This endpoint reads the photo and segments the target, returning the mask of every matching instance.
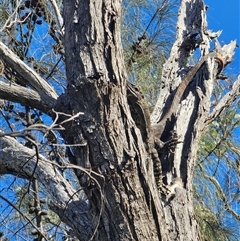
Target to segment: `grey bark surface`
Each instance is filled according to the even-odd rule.
[[[184,177],[180,172],[181,167],[186,160],[181,160],[176,164],[172,161],[174,167],[178,168],[179,173],[169,170],[172,177],[171,184],[176,177],[183,178],[184,186],[177,187],[177,198],[164,199],[158,195],[154,182],[150,156],[146,152],[142,139],[132,120],[126,97],[126,75],[122,56],[120,36],[118,35],[120,28],[120,4],[111,5],[109,1],[98,1],[90,4],[86,3],[74,5],[65,0],[65,16],[73,16],[65,20],[65,45],[68,87],[68,93],[62,96],[59,106],[61,112],[64,105],[70,105],[73,113],[81,112],[86,113],[75,126],[67,127],[69,133],[62,133],[69,144],[87,143],[87,147],[79,148],[72,148],[77,164],[95,171],[99,174],[96,178],[101,186],[101,190],[93,189],[89,195],[91,206],[95,208],[93,215],[101,216],[102,221],[97,228],[96,240],[186,240],[196,240],[200,239],[196,222],[194,218],[191,195],[186,192],[188,167],[184,163]],[[194,21],[185,28],[191,28],[193,24],[200,26],[196,31],[201,31],[200,13],[194,12]],[[80,183],[88,189],[88,179],[83,173],[77,173]],[[184,12],[184,7],[189,4],[183,1],[180,20],[192,11],[191,7]],[[189,50],[181,49],[182,54],[185,58],[196,46]],[[204,7],[199,3],[195,3],[194,8],[199,9]],[[177,70],[171,72],[176,74]]]
[[[201,239],[193,209],[192,180],[199,140],[203,130],[210,123],[207,122],[210,106],[210,98],[218,70],[218,64],[214,58],[208,59],[197,73],[181,99],[177,113],[167,124],[161,138],[163,142],[171,139],[170,131],[175,130],[181,141],[174,146],[174,151],[165,150],[158,153],[162,164],[162,181],[168,186],[170,193],[158,193],[155,181],[151,154],[146,146],[143,135],[133,118],[127,97],[127,76],[123,56],[120,35],[121,13],[121,1],[104,0],[80,1],[64,0],[64,38],[67,79],[68,85],[65,93],[58,97],[54,90],[18,59],[7,57],[4,45],[0,50],[4,57],[4,61],[12,66],[17,63],[16,71],[22,76],[28,73],[26,84],[39,93],[34,101],[33,92],[22,91],[24,98],[14,97],[16,90],[13,85],[11,99],[24,103],[29,99],[28,105],[41,109],[47,113],[54,104],[53,120],[58,113],[57,123],[61,123],[62,128],[60,132],[66,144],[70,146],[69,156],[70,164],[64,168],[74,168],[78,180],[88,199],[86,203],[63,177],[59,175],[53,164],[40,155],[36,156],[34,151],[24,147],[12,137],[0,133],[0,174],[11,173],[30,179],[32,175],[46,186],[55,201],[49,201],[49,207],[58,214],[61,220],[71,227],[75,235],[81,240],[157,240],[168,241],[173,240],[196,241]],[[151,116],[151,125],[156,124],[170,106],[176,88],[189,70],[186,66],[189,55],[199,48],[204,56],[209,52],[210,40],[216,34],[206,31],[205,8],[201,0],[183,0],[180,8],[176,39],[169,58],[163,69],[161,92],[155,108]],[[230,62],[233,54],[234,42],[227,47],[216,46],[216,50],[221,54],[225,62]],[[226,103],[230,103],[238,91],[239,79],[233,91],[213,113],[217,115]],[[7,93],[5,85],[0,85],[0,93]],[[148,123],[143,123],[147,128]],[[71,116],[71,122],[67,120]],[[196,39],[196,34],[200,36]]]
[[[18,76],[22,78],[23,82],[35,90],[41,95],[46,96],[46,95],[55,99],[58,97],[58,96],[54,89],[47,82],[47,81],[42,78],[33,70],[22,61],[21,61],[19,57],[17,56],[1,42],[0,43],[0,56],[1,60],[3,60],[7,66],[13,69],[17,72]]]

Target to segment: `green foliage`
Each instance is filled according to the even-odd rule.
[[[150,105],[153,105],[156,99],[160,85],[160,79],[162,67],[168,54],[174,34],[174,24],[176,17],[176,9],[173,8],[176,1],[171,0],[157,1],[153,0],[149,1],[131,1],[124,1],[122,32],[122,38],[127,69],[129,76],[129,80],[138,84],[144,93]],[[0,12],[1,16],[0,29],[2,29],[1,36],[1,40],[23,61],[37,72],[47,81],[52,84],[59,94],[63,92],[66,84],[65,79],[64,52],[62,47],[61,40],[53,9],[49,1],[37,0],[21,1],[17,7],[17,1],[12,2],[5,0],[4,4],[0,4]],[[20,240],[23,235],[29,240],[35,238],[32,234],[33,228],[28,219],[35,223],[39,220],[34,204],[39,197],[47,197],[47,193],[44,192],[44,188],[40,186],[38,191],[34,190],[32,183],[8,176],[11,183],[5,182],[6,188],[0,191],[4,192],[8,188],[8,196],[10,202],[14,203],[16,208],[11,207],[5,202],[1,208],[11,209],[9,213],[2,212],[1,223],[2,223],[0,231],[8,229],[9,225],[15,225],[16,231],[9,229],[8,232],[8,237]],[[50,122],[49,118],[40,112],[31,108],[7,101],[2,103],[0,113],[1,117],[0,127],[7,132],[22,130],[32,124],[44,124]],[[50,160],[58,164],[66,159],[64,154],[65,150],[61,150],[53,146],[48,136],[41,133],[32,131],[29,135],[35,141],[39,143],[41,154],[46,156]],[[58,237],[68,236],[68,229],[60,222],[58,217],[48,210],[48,215],[42,217],[41,222],[43,229],[53,239],[60,240]],[[5,66],[4,75],[0,77],[2,81],[10,84],[14,83],[22,85],[21,78],[16,74],[14,70]],[[35,148],[32,143],[23,138],[19,139],[24,145],[30,148]],[[142,49],[140,53],[134,49],[133,45],[137,45]],[[143,39],[137,38],[143,35],[147,37]],[[71,174],[67,173],[67,176],[71,178]],[[38,193],[38,197],[34,194]]]
[[[204,240],[239,240],[239,233],[240,217],[238,208],[240,200],[240,189],[239,184],[240,180],[239,157],[240,157],[239,146],[239,130],[240,121],[239,114],[237,114],[238,103],[237,102],[232,106],[227,108],[209,127],[202,139],[199,151],[199,156],[196,167],[194,184],[195,210],[198,222],[199,222]],[[214,95],[213,103],[217,103],[226,88],[226,83],[220,82],[217,86]]]
[[[178,6],[178,1],[174,0],[154,1],[155,0],[147,1],[140,1],[132,0],[130,1],[124,1],[122,32],[122,38],[124,50],[125,62],[128,73],[129,81],[139,86],[150,106],[153,106],[156,101],[159,92],[161,80],[161,73],[163,65],[169,53],[175,34],[176,10],[176,6]]]
[[[47,81],[52,84],[57,92],[62,93],[65,87],[65,72],[62,47],[60,42],[60,38],[51,4],[47,1],[40,0],[22,1],[12,1],[2,0],[0,6],[0,40],[6,45],[22,60],[39,74]],[[41,208],[42,214],[37,215],[35,207],[36,197],[34,193],[42,197],[48,197],[41,185],[38,191],[33,191],[32,180],[26,182],[21,179],[9,175],[6,177],[1,177],[1,193],[7,193],[7,200],[1,199],[1,216],[0,231],[3,231],[5,236],[15,240],[33,240],[36,235],[32,235],[33,228],[30,220],[36,224],[36,220],[40,221],[49,237],[54,236],[58,237],[58,233],[62,235],[67,233],[65,225],[60,222],[58,217],[54,213],[49,211],[45,212],[47,205],[41,203]],[[51,120],[45,115],[37,110],[8,101],[2,101],[0,112],[0,128],[7,132],[23,130],[30,125],[35,124],[48,124]],[[51,145],[48,135],[44,135],[41,131],[32,131],[27,133],[30,138],[41,146],[39,150],[41,154],[47,156],[49,160],[58,162],[61,157],[64,161],[64,151]],[[14,70],[5,65],[4,74],[0,76],[0,80],[6,83],[13,84],[23,85],[21,78]],[[35,148],[32,142],[24,138],[18,138],[21,143],[27,147],[31,148]],[[44,212],[48,215],[43,214]]]
[[[212,210],[208,210],[205,206],[206,205],[197,205],[195,208],[195,214],[198,220],[198,222],[200,226],[202,237],[203,240],[210,241],[223,241],[232,240],[231,236],[235,230],[230,230],[230,228],[228,227],[224,227],[224,224],[222,224],[219,216],[212,212]]]
[[[240,118],[236,111],[240,107],[236,105],[228,109],[216,120],[212,123],[202,140],[195,175],[194,187],[195,193],[195,212],[201,228],[203,239],[208,241],[237,240],[237,232],[240,220],[236,209],[240,201],[239,177],[240,171],[240,154],[238,142]],[[127,68],[129,81],[138,85],[144,94],[149,106],[153,106],[156,101],[160,89],[162,69],[164,63],[169,53],[175,34],[175,28],[178,0],[123,0],[122,39],[126,66]],[[63,92],[66,84],[65,79],[64,52],[62,47],[53,9],[48,1],[41,1],[41,12],[39,6],[27,6],[26,1],[22,1],[23,5],[16,11],[15,1],[1,0],[0,5],[0,30],[11,16],[16,19],[0,33],[1,40],[6,42],[11,49],[26,63],[33,68],[44,78],[53,85],[59,93]],[[39,112],[10,102],[5,102],[0,112],[1,118],[0,127],[7,131],[13,131],[25,128],[32,123],[40,123],[50,121]],[[10,200],[17,203],[16,205],[25,214],[34,220],[34,214],[29,215],[29,201],[34,199],[32,189],[20,179],[14,179],[12,183],[7,182]],[[27,220],[12,209],[8,212],[9,205],[1,215],[2,227],[7,229],[9,224],[16,223],[25,227]],[[41,154],[48,156],[51,161],[60,161],[56,151],[41,134],[31,133],[35,140],[42,140]],[[50,234],[56,232],[64,232],[66,227],[59,224],[58,216],[50,212],[43,223],[46,231]],[[6,69],[5,77],[1,76],[1,81],[11,83],[19,80],[12,69]],[[213,104],[219,101],[226,89],[225,84],[221,83],[216,87],[213,99]],[[47,196],[40,186],[40,196]],[[27,227],[24,233],[30,235],[31,229]],[[22,236],[22,231],[19,231],[16,235]],[[64,160],[63,149],[60,156]],[[19,140],[26,144],[27,140]]]

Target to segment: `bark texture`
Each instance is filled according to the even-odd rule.
[[[70,146],[68,155],[70,164],[64,168],[73,168],[89,202],[84,202],[69,184],[54,168],[53,164],[40,155],[33,154],[34,151],[24,147],[13,138],[1,133],[0,173],[11,173],[28,178],[32,176],[42,182],[55,200],[49,202],[49,207],[59,215],[63,222],[72,227],[74,234],[81,240],[157,240],[168,241],[177,240],[192,241],[201,240],[193,209],[192,180],[199,139],[206,125],[210,107],[210,99],[218,71],[218,65],[215,59],[209,59],[198,72],[179,104],[179,110],[166,126],[161,141],[170,141],[172,130],[177,133],[180,142],[174,145],[171,152],[166,149],[158,153],[162,167],[162,180],[171,193],[158,193],[153,172],[153,161],[145,139],[132,115],[127,96],[127,76],[123,57],[120,34],[121,14],[121,0],[64,0],[64,39],[67,80],[68,84],[66,91],[59,98],[51,87],[27,67],[23,65],[19,59],[9,58],[10,53],[0,44],[0,50],[6,64],[13,66],[17,64],[16,72],[23,77],[28,73],[26,82],[33,90],[25,89],[24,98],[15,97],[16,89],[12,88],[9,97],[4,83],[0,85],[0,93],[4,93],[4,98],[18,101],[39,109],[52,116],[63,127],[60,131],[65,143]],[[177,87],[189,69],[186,65],[189,55],[199,48],[203,54],[210,52],[210,38],[217,35],[206,31],[205,8],[201,0],[183,0],[180,7],[176,41],[173,46],[170,56],[163,69],[161,93],[151,117],[151,124],[157,123],[171,105],[171,100]],[[216,49],[222,56],[225,63],[230,62],[235,43],[231,43],[228,47],[222,48],[216,44]],[[219,113],[224,104],[229,103],[236,94],[240,79],[238,79],[231,95],[216,109],[214,117]],[[7,160],[18,160],[15,163]],[[39,94],[34,96],[35,90]],[[54,106],[54,111],[49,110]],[[24,87],[20,90],[24,93]]]
[[[83,173],[78,171],[76,173],[82,186],[84,186],[90,202],[93,227],[97,232],[95,236],[96,240],[187,240],[196,240],[200,238],[193,211],[191,191],[191,181],[195,157],[197,149],[196,145],[198,138],[193,130],[198,114],[199,99],[195,94],[189,97],[187,105],[188,112],[184,116],[180,123],[185,125],[179,135],[188,133],[182,144],[178,145],[174,153],[163,153],[161,157],[164,169],[165,183],[174,187],[180,182],[173,183],[175,179],[180,180],[184,183],[177,186],[170,197],[164,197],[158,194],[155,186],[150,155],[146,150],[139,131],[131,117],[126,96],[126,76],[122,54],[120,36],[120,26],[121,6],[120,2],[104,1],[84,1],[79,4],[64,0],[64,16],[68,16],[65,20],[65,45],[68,88],[67,92],[61,96],[58,111],[65,112],[68,105],[72,113],[82,112],[85,114],[73,122],[64,127],[69,131],[62,133],[68,144],[86,143],[84,147],[72,148],[75,164],[91,170],[91,176],[95,179],[93,184],[90,177]],[[188,55],[201,43],[186,43],[186,36],[191,36],[196,33],[201,33],[205,23],[201,16],[205,10],[202,2],[183,1],[180,14],[179,29],[179,36],[170,58],[175,55],[175,60],[170,63],[171,70],[165,69],[164,75],[171,76],[169,82],[174,87],[174,80],[178,74],[179,67],[185,67]],[[205,69],[207,79],[215,79],[214,72],[209,78],[209,71]],[[162,110],[153,112],[153,115],[160,117]],[[181,21],[190,13],[186,23],[182,24]],[[210,63],[215,66],[215,59]],[[203,73],[199,79],[203,81]],[[180,37],[185,30],[185,36]],[[170,129],[166,136],[169,138]],[[208,51],[208,46],[203,47]]]
[[[67,92],[60,98],[57,110],[65,112],[68,105],[72,113],[82,112],[85,114],[73,122],[64,127],[69,131],[62,133],[68,144],[87,143],[83,148],[72,148],[75,164],[87,168],[94,180],[82,172],[75,172],[81,184],[85,189],[90,202],[93,229],[97,229],[94,240],[128,240],[152,238],[157,240],[160,225],[154,219],[150,208],[151,197],[144,192],[148,192],[146,185],[146,170],[147,154],[139,132],[132,120],[127,101],[126,90],[126,77],[120,37],[121,5],[120,1],[84,1],[78,4],[74,4],[70,1],[64,1],[64,16],[71,16],[65,19],[65,40],[66,62],[68,86]],[[149,225],[143,227],[141,223],[148,223]]]

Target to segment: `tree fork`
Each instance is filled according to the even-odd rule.
[[[189,148],[182,150],[188,158],[176,157],[176,153],[166,153],[161,156],[161,161],[169,160],[174,168],[166,173],[167,183],[172,185],[174,195],[167,197],[160,197],[157,190],[153,173],[153,165],[140,132],[132,118],[127,98],[126,84],[127,80],[122,51],[120,35],[121,7],[121,1],[87,1],[75,2],[64,0],[64,6],[65,38],[64,43],[65,47],[68,88],[58,101],[57,110],[73,114],[81,112],[85,113],[66,125],[62,134],[67,144],[85,144],[85,147],[71,147],[74,163],[89,171],[89,176],[82,172],[76,172],[80,183],[83,187],[90,203],[89,217],[92,221],[93,229],[97,231],[89,235],[95,240],[201,240],[193,209],[193,203],[190,184],[192,175],[196,150],[196,145],[199,137],[192,136],[193,144],[187,141]],[[182,31],[193,32],[193,26],[200,26],[198,30],[203,36],[204,22],[201,18],[204,8],[201,1],[190,1],[184,0],[181,6],[178,38],[173,48],[170,59],[177,54],[180,65],[185,65],[181,61],[186,62],[186,56],[197,47],[193,44],[191,49],[183,48],[184,38],[180,37]],[[171,61],[173,71],[166,67],[163,75],[169,77],[169,82],[174,84],[179,68],[176,61]],[[181,20],[187,16],[193,20],[186,26],[180,26]],[[155,122],[154,115],[160,117],[158,102],[152,116],[152,122]],[[188,116],[188,121],[199,121],[199,116],[195,113],[194,117]],[[197,107],[200,102],[193,96],[190,102]],[[188,168],[185,163],[186,171],[180,170],[183,162],[190,163]],[[179,174],[185,172],[190,174],[187,180]],[[195,15],[190,15],[192,8],[199,9]],[[184,186],[178,186],[177,179],[182,179]],[[218,72],[212,73],[208,70],[209,75],[212,74],[212,80]],[[76,236],[81,237],[80,233],[76,232]],[[164,89],[163,94],[169,95]],[[207,52],[209,46],[204,46]],[[215,65],[214,60],[210,64]]]
[[[143,188],[147,189],[146,184],[142,183],[138,174],[146,169],[146,158],[147,154],[139,131],[132,120],[126,96],[126,71],[124,65],[120,35],[121,7],[121,2],[103,1],[85,1],[78,4],[68,1],[64,1],[65,29],[65,45],[68,88],[66,93],[60,98],[57,110],[66,112],[67,106],[73,114],[83,111],[84,115],[74,122],[69,124],[65,127],[68,131],[63,133],[65,140],[70,144],[87,143],[89,152],[83,154],[85,147],[71,147],[77,164],[90,169],[98,174],[92,176],[99,182],[91,186],[86,175],[79,173],[78,177],[81,184],[85,185],[85,190],[91,204],[91,210],[90,214],[93,218],[93,226],[99,230],[95,236],[96,240],[144,240],[144,235],[147,239],[158,240],[159,220],[156,224],[151,209],[147,204]],[[101,193],[105,198],[101,204]],[[143,222],[150,225],[141,227]],[[146,170],[141,176],[146,177]],[[99,214],[102,222],[98,223]],[[97,188],[100,183],[101,191]]]

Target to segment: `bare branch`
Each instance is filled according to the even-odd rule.
[[[21,144],[14,138],[5,136],[0,138],[0,145],[1,149],[0,154],[0,173],[3,174],[7,173],[16,174],[16,173],[21,177],[27,178],[31,178],[33,173],[36,162],[37,161],[36,152],[32,149],[26,147]],[[69,201],[69,197],[71,197],[75,192],[68,182],[64,179],[50,163],[41,155],[39,155],[38,166],[33,176],[35,178],[40,181],[43,185],[47,183],[47,187],[46,188],[50,193],[56,200]],[[62,184],[67,188],[65,190]]]
[[[224,109],[233,103],[233,102],[240,94],[240,87],[239,89],[240,83],[240,75],[239,75],[237,80],[236,81],[233,85],[232,90],[225,95],[216,106],[212,112],[208,117],[205,123],[206,123],[205,129],[217,116],[219,116]]]
[[[56,17],[59,27],[60,30],[63,26],[63,19],[60,12],[56,2],[55,0],[50,0],[51,3],[55,13]]]
[[[49,207],[59,215],[62,220],[68,220],[69,225],[73,227],[84,236],[83,240],[89,240],[89,237],[93,234],[92,225],[87,214],[87,206],[86,202],[82,200],[70,184],[58,171],[51,162],[39,154],[38,159],[35,151],[22,145],[16,139],[6,136],[0,138],[0,174],[11,174],[26,178],[31,178],[32,176],[44,185],[49,194],[51,195],[52,199],[49,203]],[[36,166],[36,162],[38,162],[37,168]]]
[[[18,213],[19,213],[27,220],[46,240],[49,240],[45,235],[32,221],[28,216],[24,213],[15,205],[6,198],[1,195],[0,194],[0,198],[4,200],[6,202],[12,207],[18,211]]]
[[[9,16],[4,25],[0,30],[0,32],[2,32],[7,28],[11,28],[14,23],[19,22],[17,18],[17,14],[19,5],[19,3],[20,2],[16,1],[16,7],[14,11],[11,15],[9,13]],[[12,20],[13,19],[15,20]]]
[[[221,46],[218,40],[216,38],[215,44],[215,48],[217,51],[218,52],[223,56],[224,56],[225,67],[228,63],[232,62],[235,48],[237,47],[237,44],[236,40],[232,41],[228,44],[227,44],[222,47]]]
[[[18,85],[12,84],[11,85],[1,82],[0,83],[0,98],[2,99],[20,103],[24,105],[27,105],[33,108],[36,108],[40,110],[45,113],[49,112],[54,106],[56,101],[55,99],[43,93],[39,93],[34,90],[28,89],[24,87]]]
[[[208,179],[215,187],[218,193],[220,198],[221,198],[224,203],[226,210],[231,214],[238,220],[240,221],[240,215],[231,208],[225,193],[224,192],[221,187],[221,186],[217,180],[212,176],[210,176],[204,173],[201,165],[199,164],[200,169],[204,178]]]
[[[0,56],[2,60],[22,77],[25,84],[29,86],[38,92],[40,95],[43,94],[47,95],[52,98],[57,99],[58,95],[52,87],[42,78],[33,70],[22,61],[20,60],[18,56],[13,53],[8,47],[1,42],[0,43]]]

